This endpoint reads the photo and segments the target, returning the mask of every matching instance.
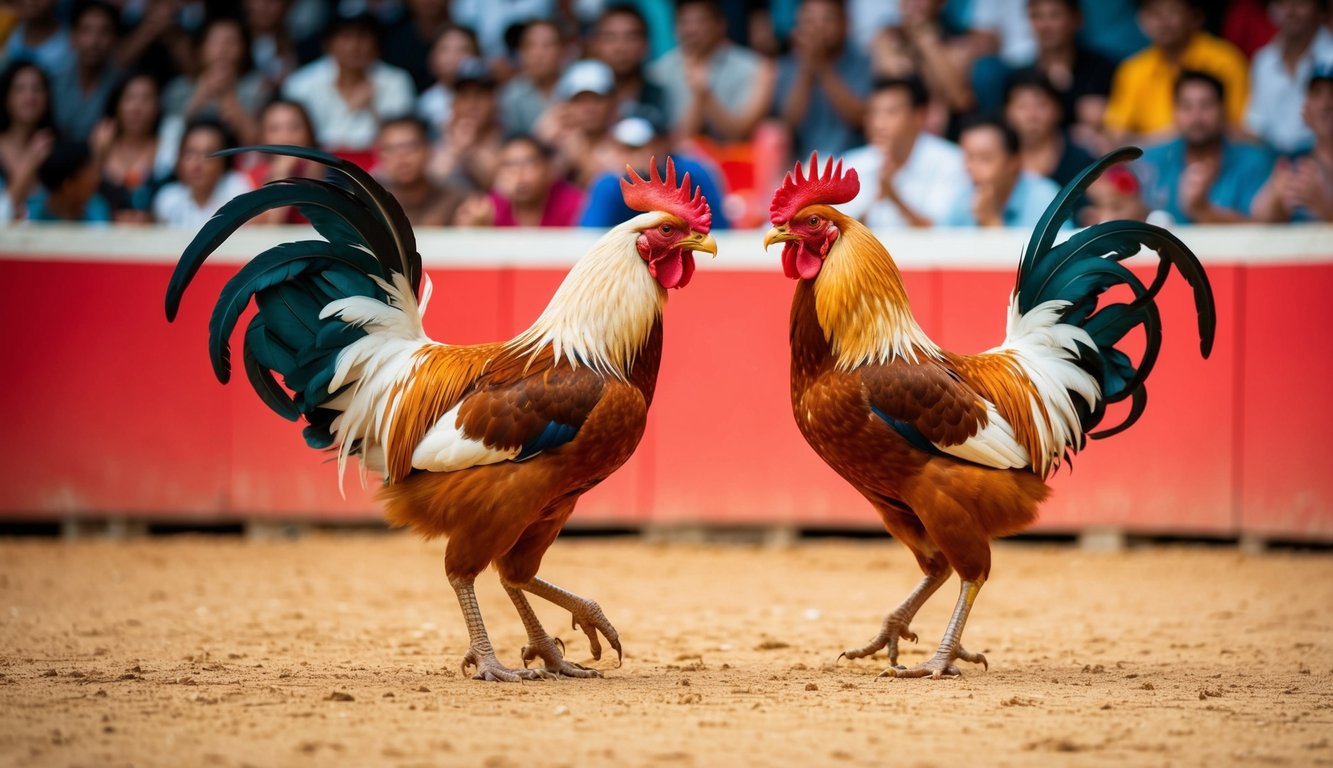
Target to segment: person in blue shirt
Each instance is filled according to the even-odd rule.
[[[859,128],[864,122],[867,97],[871,89],[872,69],[870,59],[848,41],[846,14],[841,0],[804,0],[797,11],[795,32],[791,37],[791,52],[780,59],[774,112],[793,130],[793,145],[796,157],[807,158],[812,151],[818,151],[822,156],[837,155],[865,143]]]
[[[1147,148],[1134,169],[1142,184],[1144,201],[1150,209],[1167,213],[1176,223],[1233,223],[1250,221],[1253,201],[1270,174],[1273,159],[1264,148],[1228,138],[1224,87],[1221,81],[1206,73],[1186,70],[1178,76],[1174,90],[1174,111],[1178,138]]]
[[[665,174],[666,155],[672,156],[678,180],[687,172],[691,175],[691,186],[698,186],[709,202],[714,230],[731,228],[724,209],[722,189],[713,170],[698,160],[670,149],[665,136],[652,122],[642,117],[633,116],[622,119],[613,126],[610,136],[613,152],[617,157],[615,167],[622,169],[629,164],[644,178],[649,176],[648,165],[650,158],[655,158],[659,173]],[[578,226],[605,229],[622,223],[639,214],[624,203],[620,183],[624,171],[607,171],[596,177],[590,185],[583,212],[578,222]]]
[[[1006,122],[989,116],[975,116],[964,121],[960,128],[959,142],[963,151],[965,167],[973,186],[957,198],[951,211],[940,223],[945,226],[1018,227],[1028,229],[1035,226],[1050,203],[1059,191],[1059,187],[1048,178],[1023,170],[1018,136]]]
[[[113,220],[111,205],[97,192],[99,173],[87,145],[83,143],[62,142],[56,144],[38,169],[38,177],[43,188],[30,198],[27,204],[27,218],[32,221],[62,221],[106,224]]]

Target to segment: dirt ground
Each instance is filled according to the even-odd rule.
[[[188,537],[111,541],[0,540],[0,765],[13,766],[532,766],[995,765],[1333,765],[1333,554],[1242,554],[1233,549],[1169,547],[1100,554],[1054,545],[1002,544],[965,636],[967,646],[988,655],[990,671],[968,665],[959,680],[879,680],[885,658],[834,663],[842,648],[863,643],[919,576],[906,550],[888,540],[805,542],[783,548],[645,543],[636,539],[559,541],[542,570],[548,579],[598,600],[620,632],[627,655],[620,669],[604,658],[605,679],[496,684],[471,681],[457,672],[467,639],[456,602],[442,574],[442,546],[403,535],[356,534],[275,541]],[[482,608],[503,662],[518,665],[523,629],[491,572],[479,582]],[[931,653],[956,597],[956,581],[928,604],[914,625],[922,642],[905,646],[905,662],[916,663]],[[576,660],[588,660],[588,643],[560,610],[543,604],[537,610]]]

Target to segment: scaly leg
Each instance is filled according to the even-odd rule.
[[[523,622],[529,638],[529,644],[522,649],[522,657],[526,668],[529,661],[539,658],[545,662],[545,670],[557,676],[584,678],[601,677],[598,671],[565,660],[563,643],[553,637],[544,629],[522,590],[522,587],[502,580],[505,589],[512,601]]]
[[[618,655],[618,667],[623,655],[618,633],[606,618],[600,607],[596,602],[578,596],[540,578],[533,578],[529,582],[511,585],[531,593],[567,610],[572,614],[572,627],[582,629],[589,639],[591,652],[594,660],[601,660],[602,647],[597,635],[599,630]]]
[[[971,607],[982,585],[982,581],[964,580],[961,585],[960,596],[936,654],[929,661],[910,669],[903,669],[896,667],[890,667],[882,672],[881,676],[917,678],[929,676],[934,679],[959,676],[961,672],[953,662],[959,659],[973,663],[980,663],[988,669],[987,661],[981,653],[969,653],[961,645],[961,635]]]
[[[920,608],[938,589],[949,578],[950,570],[926,575],[901,604],[885,617],[881,630],[868,644],[862,647],[844,651],[839,658],[856,659],[871,656],[879,650],[886,648],[891,666],[897,666],[898,652],[898,642],[900,638],[916,642],[918,637],[910,628],[910,623]]]
[[[451,576],[449,580],[456,592],[469,631],[470,647],[462,662],[462,670],[465,676],[470,665],[477,669],[473,679],[497,682],[515,682],[526,679],[538,679],[551,677],[550,673],[542,669],[512,670],[499,663],[485,628],[474,591],[473,578]]]

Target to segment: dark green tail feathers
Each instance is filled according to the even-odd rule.
[[[1161,227],[1137,221],[1123,220],[1096,224],[1053,246],[1058,230],[1068,219],[1076,200],[1110,165],[1134,159],[1143,154],[1137,147],[1126,147],[1108,153],[1066,185],[1047,208],[1028,242],[1016,277],[1017,307],[1020,314],[1051,300],[1069,301],[1060,321],[1081,327],[1090,335],[1101,354],[1085,349],[1077,362],[1101,382],[1103,403],[1080,414],[1084,431],[1094,438],[1108,437],[1126,429],[1139,418],[1146,403],[1145,382],[1156,361],[1162,341],[1160,315],[1155,301],[1173,265],[1193,290],[1203,357],[1210,355],[1216,328],[1216,308],[1207,275],[1196,256],[1174,235]],[[1148,287],[1120,262],[1139,253],[1142,247],[1153,250],[1158,259],[1155,277]],[[1119,425],[1096,432],[1089,432],[1101,422],[1107,404],[1130,399],[1130,412]],[[1142,326],[1146,344],[1137,364],[1116,346],[1132,329]],[[1126,285],[1134,297],[1126,302],[1098,306],[1101,294],[1118,285]]]
[[[270,248],[249,261],[223,288],[210,319],[209,353],[217,379],[227,383],[231,372],[229,338],[252,297],[258,308],[244,335],[243,362],[249,381],[269,408],[291,421],[307,417],[306,440],[313,447],[328,447],[332,441],[329,425],[337,413],[322,406],[339,393],[328,391],[339,351],[365,334],[363,330],[334,318],[320,319],[320,311],[332,301],[353,296],[367,296],[382,300],[387,297],[372,276],[390,283],[392,273],[403,273],[419,296],[422,268],[411,226],[397,201],[364,170],[349,162],[317,150],[290,146],[253,146],[224,151],[219,156],[251,151],[292,156],[328,167],[326,180],[291,178],[274,181],[229,201],[205,224],[184,251],[170,281],[165,300],[167,320],[174,320],[187,287],[207,258],[234,232],[261,212],[294,205],[324,239],[289,242]]]

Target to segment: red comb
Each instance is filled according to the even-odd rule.
[[[859,191],[859,181],[856,169],[849,169],[844,173],[841,159],[835,165],[832,157],[827,158],[822,174],[819,169],[817,153],[812,153],[809,163],[812,175],[807,179],[803,172],[802,163],[798,162],[793,170],[787,174],[781,187],[775,192],[770,209],[770,220],[775,225],[789,220],[798,211],[811,204],[831,204],[844,203],[853,199]]]
[[[700,190],[695,190],[691,198],[690,174],[686,172],[677,187],[674,161],[668,156],[666,163],[666,176],[663,180],[658,173],[655,158],[650,159],[650,177],[645,181],[632,167],[627,166],[628,178],[622,178],[621,183],[622,194],[625,202],[630,208],[640,212],[665,211],[681,217],[690,229],[706,235],[711,227],[711,212],[707,201]]]

